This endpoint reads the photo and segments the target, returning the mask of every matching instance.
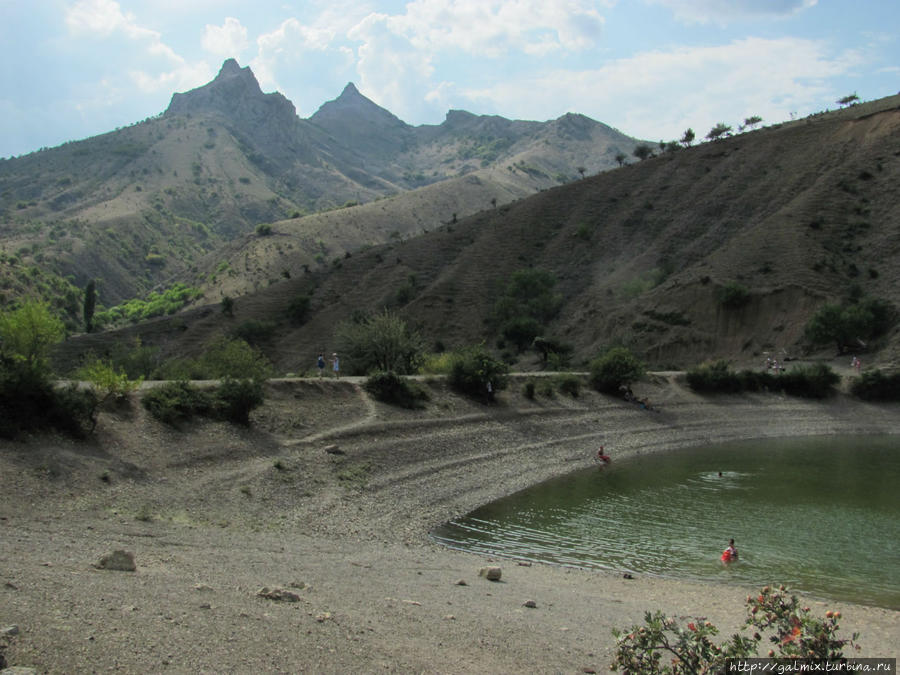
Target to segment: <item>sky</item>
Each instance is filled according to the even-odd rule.
[[[231,57],[252,69],[264,92],[281,91],[305,119],[352,81],[363,94],[411,125],[440,124],[451,109],[545,122],[569,112],[581,113],[634,137],[653,141],[678,139],[689,126],[701,137],[719,122],[736,127],[752,115],[772,124],[836,107],[838,99],[855,93],[863,101],[900,93],[900,0],[367,0],[0,0],[0,157],[11,157],[114,130],[164,112],[174,92],[184,92],[214,79],[224,60]]]

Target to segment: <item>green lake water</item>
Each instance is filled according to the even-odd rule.
[[[606,448],[614,458],[611,465],[574,473],[533,487],[483,507],[432,532],[437,541],[455,548],[524,560],[745,585],[781,584],[816,596],[900,609],[900,437],[816,437],[731,443],[615,460],[615,448]],[[730,538],[734,537],[740,561],[725,567],[719,559]]]

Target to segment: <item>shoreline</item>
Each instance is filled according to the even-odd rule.
[[[496,584],[478,576],[479,568],[497,559],[444,547],[429,537],[433,527],[527,486],[592,465],[598,445],[615,448],[615,458],[671,451],[701,444],[753,438],[870,433],[900,434],[900,410],[839,397],[821,403],[761,394],[704,398],[682,387],[674,376],[659,375],[634,387],[636,395],[650,397],[658,413],[594,393],[527,400],[513,383],[496,405],[486,407],[451,394],[441,382],[425,381],[432,398],[425,411],[403,411],[370,400],[355,381],[273,381],[250,430],[200,421],[178,432],[153,421],[140,406],[102,416],[96,437],[86,444],[46,439],[0,444],[0,472],[9,478],[0,502],[0,581],[4,624],[20,626],[6,653],[10,665],[35,667],[41,672],[419,672],[434,673],[607,672],[614,646],[611,630],[642,622],[644,612],[659,609],[676,616],[706,616],[721,629],[720,640],[741,627],[746,587],[641,575],[629,581],[618,572],[499,561],[504,577]],[[862,656],[895,656],[900,649],[900,611],[808,599],[817,614],[833,608],[843,611],[841,635],[861,631]],[[92,564],[116,547],[135,553],[135,573],[100,571]],[[256,595],[262,586],[296,592],[297,602],[277,602]]]

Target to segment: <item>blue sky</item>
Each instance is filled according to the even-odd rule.
[[[690,126],[702,137],[718,121],[735,126],[755,114],[772,123],[835,107],[837,98],[855,93],[864,101],[900,93],[900,0],[429,0],[311,0],[306,2],[250,0],[0,0],[0,157],[12,156],[109,131],[163,112],[175,91],[186,91],[212,79],[228,56],[252,68],[264,91],[280,91],[294,103],[300,117],[308,117],[352,80],[362,93],[410,124],[440,124],[449,108],[540,121],[577,111],[641,139],[672,140]]]

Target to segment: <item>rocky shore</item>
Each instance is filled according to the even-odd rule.
[[[8,665],[46,673],[281,673],[553,673],[608,672],[614,643],[611,631],[640,621],[647,610],[708,617],[727,635],[741,624],[746,588],[646,577],[625,580],[621,573],[520,564],[446,549],[429,540],[428,531],[443,521],[534,483],[591,465],[601,443],[618,458],[728,440],[821,434],[900,433],[898,406],[868,405],[842,396],[814,403],[773,394],[704,398],[684,388],[674,374],[661,373],[634,387],[637,396],[650,399],[655,411],[585,390],[578,396],[524,398],[516,378],[494,405],[483,406],[450,393],[441,381],[424,381],[431,398],[424,411],[399,410],[370,400],[355,380],[283,380],[270,382],[266,405],[255,413],[250,429],[199,420],[178,431],[155,422],[137,402],[103,414],[94,437],[82,443],[46,436],[0,444],[0,639]],[[813,609],[841,608],[845,632],[860,631],[861,656],[896,656],[900,645],[900,612],[855,605],[809,601]],[[133,556],[135,571],[112,569],[99,561],[119,549]],[[478,575],[487,564],[503,569],[499,582]]]

